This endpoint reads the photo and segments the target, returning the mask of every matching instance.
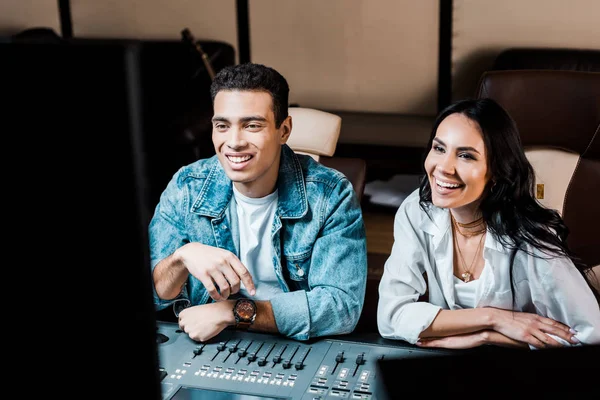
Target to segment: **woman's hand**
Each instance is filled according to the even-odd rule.
[[[558,321],[531,313],[511,311],[496,308],[492,308],[492,329],[497,332],[509,338],[517,341],[526,343],[536,348],[561,347],[564,345],[551,336],[552,335],[562,339],[571,344],[578,344],[579,340],[574,335],[576,332],[569,327]]]
[[[484,344],[479,332],[473,332],[471,333],[463,334],[451,336],[434,338],[436,337],[421,338],[416,343],[417,346],[427,348],[437,348],[460,349],[467,349],[477,347]]]

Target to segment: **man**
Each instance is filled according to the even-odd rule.
[[[360,206],[352,186],[345,176],[314,161],[311,157],[295,154],[286,143],[292,131],[292,120],[288,113],[288,83],[275,69],[258,64],[243,64],[222,69],[215,77],[211,89],[214,112],[212,139],[217,155],[181,168],[174,176],[161,196],[149,228],[156,309],[161,310],[172,305],[181,327],[193,340],[207,341],[229,326],[281,334],[300,341],[319,336],[351,333],[357,323],[363,306],[367,274],[365,230]]]

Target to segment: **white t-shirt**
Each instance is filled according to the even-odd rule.
[[[476,293],[479,286],[479,279],[465,282],[455,276],[454,277],[455,303],[462,308],[475,308],[476,304]]]
[[[252,276],[256,291],[255,296],[250,296],[243,283],[240,286],[240,293],[244,296],[258,300],[269,300],[273,295],[283,292],[281,288],[274,270],[271,230],[278,201],[278,190],[262,198],[250,198],[243,195],[233,186],[235,202],[231,202],[235,209],[230,210],[237,213],[239,230],[240,244],[239,250],[240,260],[246,267]]]

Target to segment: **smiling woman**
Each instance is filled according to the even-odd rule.
[[[427,174],[420,186],[399,206],[394,223],[394,245],[385,266],[379,289],[378,326],[383,337],[403,340],[425,347],[469,348],[485,344],[536,348],[600,343],[600,297],[588,280],[589,267],[581,264],[566,243],[568,230],[557,211],[543,207],[533,196],[534,172],[524,153],[516,125],[504,109],[491,99],[462,100],[443,110],[435,121],[424,166]],[[417,301],[427,291],[429,295],[427,303]]]

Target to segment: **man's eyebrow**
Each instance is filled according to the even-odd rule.
[[[212,122],[228,122],[230,121],[226,118],[224,117],[216,116],[212,118]]]
[[[254,115],[256,116],[249,116],[240,118],[239,122],[242,123],[246,123],[252,121],[266,122],[268,121],[266,118],[259,115]],[[212,118],[212,122],[223,122],[230,123],[230,122],[227,118],[219,116],[215,116]]]
[[[266,118],[259,115],[254,115],[256,116],[250,116],[241,118],[240,121],[242,123],[246,123],[252,121],[267,122],[267,120]]]
[[[463,146],[456,149],[459,151],[470,151],[480,154],[480,152],[474,148],[469,146]],[[437,142],[443,146],[446,146],[446,144],[441,140],[436,137],[432,140],[435,142]]]

